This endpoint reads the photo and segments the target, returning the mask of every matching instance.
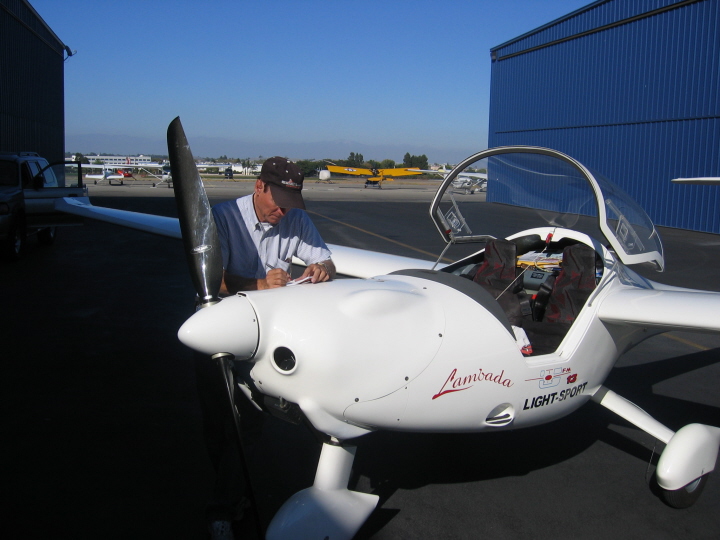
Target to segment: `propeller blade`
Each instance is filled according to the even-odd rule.
[[[214,303],[217,299],[223,276],[222,257],[216,227],[209,202],[179,117],[176,117],[169,125],[167,133],[168,152],[170,161],[175,197],[178,208],[180,227],[187,259],[194,286],[202,304]]]

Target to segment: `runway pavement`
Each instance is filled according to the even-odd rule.
[[[60,230],[55,246],[43,247],[32,238],[24,261],[0,264],[3,299],[3,412],[4,515],[0,529],[4,538],[205,539],[203,512],[213,475],[203,446],[191,354],[176,338],[177,329],[191,312],[194,297],[180,242],[92,221],[84,226]],[[375,433],[360,439],[352,483],[355,489],[380,495],[380,505],[357,536],[364,539],[686,538],[707,539],[720,537],[720,475],[712,474],[700,501],[687,510],[673,510],[662,503],[650,482],[662,444],[591,402],[569,417],[542,427],[494,434],[446,435]],[[652,338],[622,357],[606,384],[673,429],[692,422],[720,425],[720,335],[673,333]],[[389,184],[381,191],[356,184],[322,184],[309,181],[304,192],[309,210],[326,241],[431,260],[444,246],[427,213],[436,186]],[[257,439],[248,442],[248,457],[262,528],[289,495],[312,484],[319,445],[306,429],[267,418]],[[675,285],[720,290],[720,236],[661,228],[667,255],[667,272],[651,278]],[[176,215],[171,189],[136,186],[90,186],[93,204],[172,216]],[[208,183],[207,190],[212,204],[250,192],[251,183]],[[497,228],[507,235],[521,219],[509,211]],[[242,524],[246,538],[257,538],[252,516]]]

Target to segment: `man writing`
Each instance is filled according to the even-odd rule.
[[[212,208],[220,242],[224,272],[220,295],[234,294],[244,290],[262,290],[286,286],[291,277],[289,272],[293,255],[308,265],[299,279],[307,278],[313,283],[328,281],[334,277],[335,269],[330,252],[306,212],[301,192],[304,176],[296,164],[282,157],[274,157],[265,161],[251,195],[218,204]],[[205,443],[216,473],[216,479],[211,498],[206,510],[210,535],[213,540],[230,540],[234,538],[233,523],[241,521],[246,503],[246,483],[240,466],[241,457],[235,433],[235,423],[227,399],[225,384],[216,367],[208,358],[195,355],[196,380],[203,419]],[[234,403],[243,414],[243,431],[259,430],[257,411],[244,400]]]
[[[221,294],[232,294],[242,290],[261,290],[285,286],[290,279],[289,269],[293,255],[308,265],[299,280],[309,276],[312,283],[326,281],[334,277],[335,271],[330,252],[307,214],[301,192],[304,178],[299,166],[283,157],[274,157],[265,161],[251,195],[217,205],[212,209],[219,235],[223,258],[224,276]]]

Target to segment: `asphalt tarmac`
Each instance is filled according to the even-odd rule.
[[[192,311],[194,294],[180,242],[89,220],[84,226],[62,229],[53,247],[41,246],[32,238],[23,261],[0,264],[3,379],[3,513],[0,534],[9,539],[85,538],[122,539],[135,538],[206,539],[203,514],[213,475],[203,444],[191,352],[178,342],[175,332]],[[592,402],[573,414],[546,426],[504,433],[448,435],[375,433],[360,439],[351,488],[380,495],[380,504],[357,536],[362,539],[689,538],[720,538],[720,476],[713,474],[696,505],[680,511],[665,506],[652,486],[652,476],[662,444]],[[693,422],[720,425],[720,335],[675,333],[654,337],[622,356],[605,384],[674,429]],[[325,184],[307,180],[304,193],[310,213],[327,242],[428,259],[436,257],[444,246],[427,213],[436,185],[389,183],[381,191],[354,183]],[[247,451],[261,529],[289,496],[312,483],[320,445],[306,429],[268,417]],[[720,291],[720,236],[660,228],[667,254],[667,272],[648,277],[675,285]],[[94,205],[176,216],[171,189],[138,185],[89,187]],[[251,183],[208,183],[207,190],[212,204],[250,192]],[[521,220],[511,212],[493,224],[498,235],[510,234]],[[249,512],[241,531],[247,538],[258,538],[255,516]]]

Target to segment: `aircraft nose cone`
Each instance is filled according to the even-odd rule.
[[[192,315],[181,327],[178,332],[178,337],[183,344],[199,352],[210,355],[218,353],[231,353],[238,359],[249,359],[255,354],[259,340],[259,328],[256,314],[248,299],[243,296],[233,296],[225,299],[210,307],[204,308]]]

